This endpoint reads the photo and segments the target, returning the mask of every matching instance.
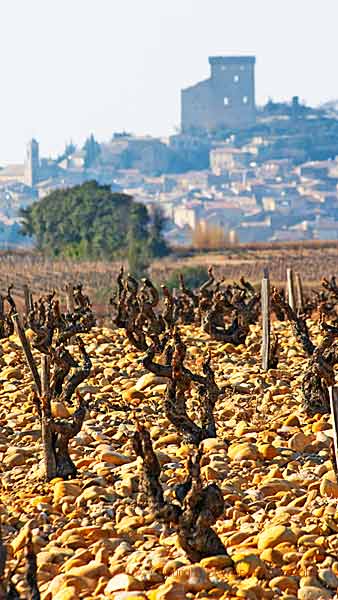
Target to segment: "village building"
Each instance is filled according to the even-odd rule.
[[[209,58],[209,63],[211,67],[211,77],[181,91],[181,127],[183,133],[192,133],[198,131],[214,131],[221,129],[238,129],[248,127],[254,124],[256,117],[255,94],[255,57],[251,56],[233,57],[214,56]]]

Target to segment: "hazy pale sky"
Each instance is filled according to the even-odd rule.
[[[256,95],[258,104],[269,98],[286,99],[296,94],[309,103],[315,104],[338,97],[338,74],[336,60],[338,53],[338,0],[206,0],[0,0],[0,45],[1,67],[0,122],[0,163],[23,162],[26,141],[33,136],[39,140],[42,156],[54,155],[62,151],[66,140],[81,144],[92,131],[99,141],[108,140],[114,131],[128,130],[138,134],[168,135],[180,123],[180,89],[207,77],[209,73],[208,55],[254,54],[257,58],[256,71]]]

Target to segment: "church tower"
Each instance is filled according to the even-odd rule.
[[[39,160],[39,146],[38,142],[33,138],[27,145],[27,150],[25,164],[25,184],[28,186],[33,187],[38,181],[40,161]]]

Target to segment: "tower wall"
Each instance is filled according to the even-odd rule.
[[[40,162],[39,157],[39,145],[36,140],[32,139],[27,146],[27,151],[25,163],[25,184],[32,187],[38,182]]]
[[[182,111],[182,131],[187,132],[193,130],[214,130],[224,128],[242,128],[254,124],[256,116],[255,99],[255,77],[254,73],[255,63],[255,57],[210,57],[209,62],[211,66],[211,77],[208,79],[182,91],[181,103]]]

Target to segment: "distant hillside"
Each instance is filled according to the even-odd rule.
[[[254,127],[236,132],[232,132],[234,144],[238,147],[252,144],[255,139],[262,138],[264,142],[258,151],[257,160],[259,162],[289,158],[296,164],[304,162],[331,159],[338,155],[338,101],[333,101],[317,108],[309,107],[296,103],[280,103],[269,101],[265,106],[258,109],[257,114],[257,121]],[[216,137],[220,139],[225,132],[218,132]]]

